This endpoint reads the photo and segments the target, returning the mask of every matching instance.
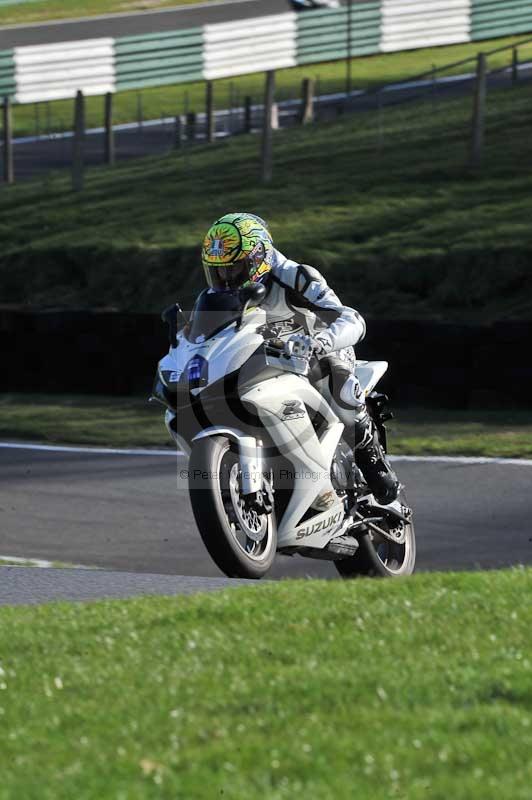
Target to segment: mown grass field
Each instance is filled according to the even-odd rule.
[[[293,258],[320,268],[340,295],[367,316],[480,321],[513,318],[532,319],[532,169],[532,108],[529,84],[514,89],[489,92],[483,169],[475,173],[467,167],[470,135],[471,101],[469,97],[432,104],[430,98],[421,103],[348,116],[333,122],[280,132],[275,137],[274,180],[267,188],[259,184],[260,136],[245,136],[172,154],[88,171],[85,192],[73,195],[67,174],[55,174],[44,180],[15,185],[0,192],[0,274],[4,303],[111,306],[129,310],[156,311],[178,298],[192,297],[203,284],[198,248],[211,221],[229,209],[251,209],[268,220],[277,246]]]
[[[130,13],[142,11],[152,11],[167,7],[189,5],[206,0],[25,0],[27,2],[8,4],[0,8],[0,25],[33,23],[42,21],[90,16],[114,13]],[[214,5],[218,0],[210,0]]]
[[[0,609],[0,711],[3,729],[1,798],[33,800],[182,798],[198,800],[276,800],[306,797],[316,800],[388,800],[393,797],[415,800],[529,800],[532,782],[531,569],[498,572],[420,575],[403,581],[280,582],[200,596]]]
[[[523,35],[467,44],[424,49],[357,58],[352,61],[352,89],[370,89],[382,84],[402,81],[431,69],[433,65],[440,67],[467,58],[475,57],[479,50],[489,51],[531,38]],[[139,108],[143,120],[165,118],[190,111],[203,112],[205,104],[205,82],[197,82],[116,93],[114,104],[114,119],[116,123],[130,122],[139,119]],[[316,94],[326,94],[345,91],[346,79],[346,62],[331,62],[276,71],[277,97],[278,101],[300,97],[302,78],[311,77],[316,81]],[[73,100],[61,100],[43,104],[14,107],[13,118],[15,135],[33,135],[37,133],[71,130],[73,125]],[[242,104],[246,95],[250,95],[256,103],[262,102],[264,87],[264,75],[262,73],[214,81],[214,101],[217,109],[225,109]],[[104,99],[100,97],[86,97],[87,127],[101,127],[104,119]],[[498,69],[510,64],[512,55],[510,50],[489,57],[489,69]],[[439,77],[474,71],[476,65],[472,62],[441,73]],[[519,48],[521,62],[532,59],[532,42]]]
[[[4,395],[0,397],[0,438],[32,442],[95,445],[113,447],[173,447],[172,441],[167,434],[163,424],[163,408],[157,404],[148,404],[145,398],[83,397]],[[532,413],[526,410],[503,411],[474,409],[464,411],[414,408],[396,410],[396,418],[388,423],[390,453],[398,455],[458,455],[525,458],[532,458]]]

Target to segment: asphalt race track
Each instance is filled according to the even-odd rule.
[[[157,575],[221,578],[221,574],[210,559],[195,528],[188,499],[186,479],[179,476],[186,466],[183,458],[170,455],[131,455],[77,452],[55,452],[0,448],[0,556],[37,558],[149,575],[149,591],[158,592]],[[418,544],[418,570],[494,568],[518,564],[532,564],[532,530],[530,504],[532,465],[413,462],[397,462],[396,466],[414,509]],[[279,556],[270,577],[337,577],[332,563]],[[117,595],[139,593],[131,580]],[[160,577],[161,594],[177,590]],[[115,590],[113,573],[107,573],[111,596]],[[105,579],[102,574],[97,591],[105,595]],[[78,573],[79,581],[90,573]]]
[[[206,24],[251,18],[290,11],[291,7],[288,0],[223,0],[219,3],[203,3],[153,11],[116,14],[90,18],[55,21],[48,23],[21,24],[0,28],[0,50],[18,46],[44,44],[112,36],[118,37],[190,28]]]

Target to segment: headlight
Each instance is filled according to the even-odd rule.
[[[196,355],[187,363],[187,376],[190,389],[197,389],[205,386],[208,382],[208,363],[206,359],[200,355]]]

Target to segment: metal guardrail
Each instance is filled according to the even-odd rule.
[[[116,88],[122,90],[197,81],[203,79],[203,55],[204,41],[202,27],[198,27],[186,30],[126,37],[115,40],[114,48],[115,58]]]
[[[248,20],[214,24],[173,32],[22,47],[0,53],[0,95],[9,95],[18,103],[73,97],[78,89],[87,94],[101,94],[110,91],[215,79],[274,69],[345,59],[376,53],[469,42],[504,35],[532,32],[532,0],[364,0],[334,9],[282,13]]]

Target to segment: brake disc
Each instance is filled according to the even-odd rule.
[[[268,524],[266,515],[257,513],[256,509],[252,508],[246,501],[245,497],[242,495],[239,477],[239,466],[236,462],[231,469],[229,480],[229,486],[232,505],[232,510],[236,519],[235,520],[241,530],[248,538],[257,543],[262,541],[267,534]]]

